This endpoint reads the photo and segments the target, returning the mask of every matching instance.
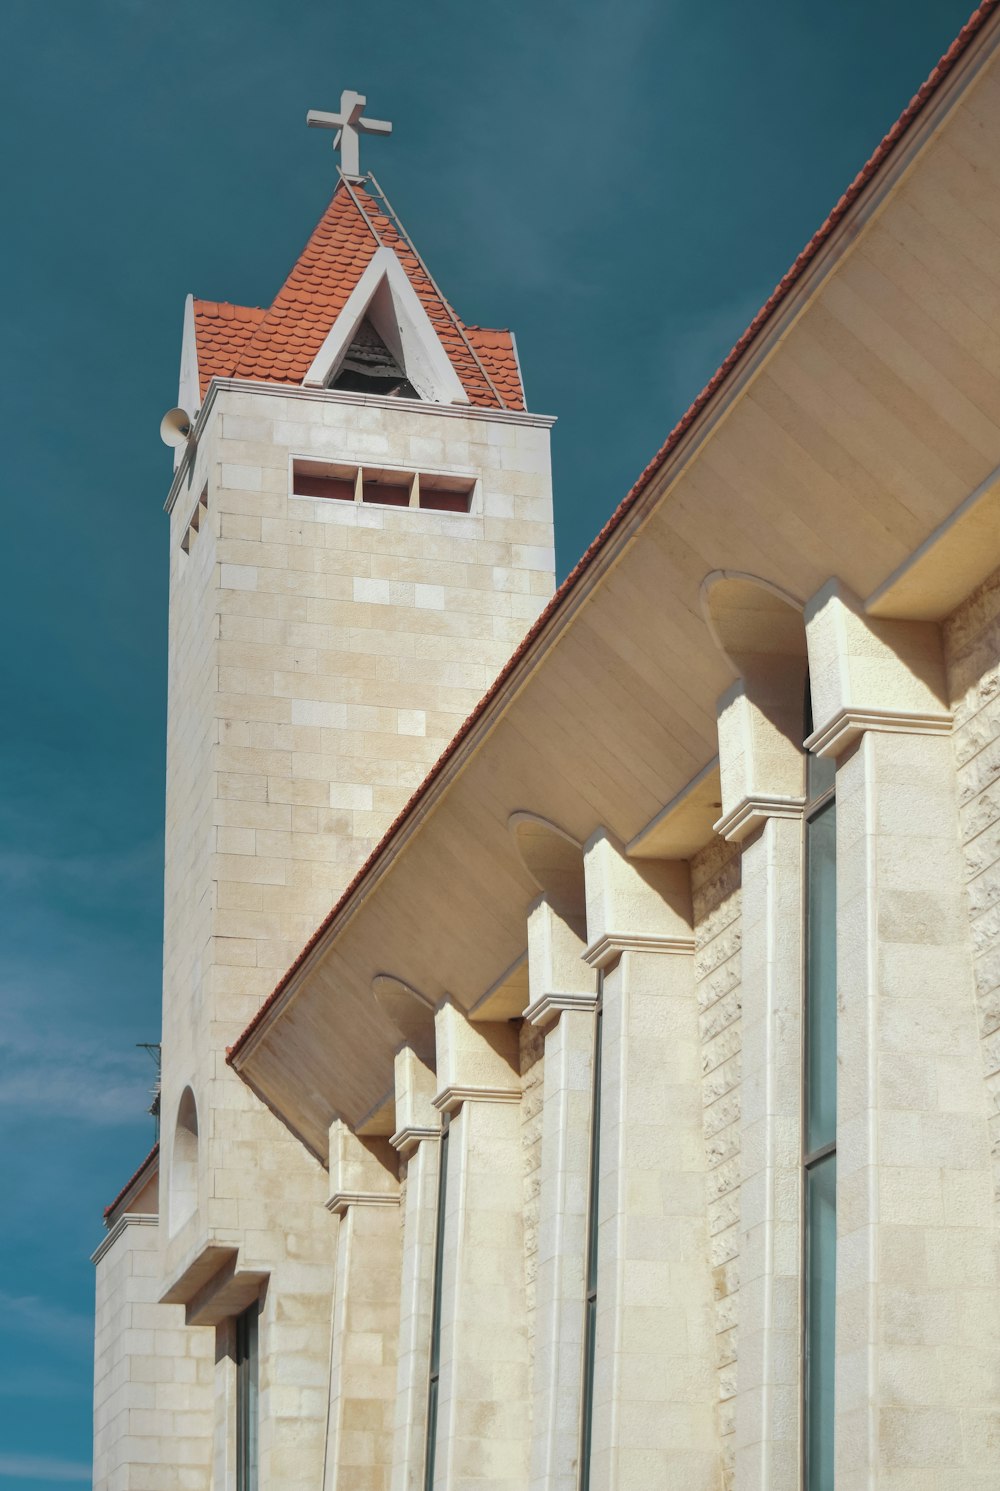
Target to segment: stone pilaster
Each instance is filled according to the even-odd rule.
[[[764,816],[742,850],[742,1034],[739,1342],[735,1447],[737,1491],[796,1491],[800,1484],[801,1326],[800,1320],[802,1240],[800,1212],[801,1171],[802,1021],[802,806],[793,817],[791,804],[782,804],[779,816]]]
[[[399,1335],[391,1483],[392,1491],[422,1491],[426,1450],[428,1376],[432,1320],[436,1209],[439,1172],[441,1119],[432,1102],[436,1087],[435,1073],[407,1046],[395,1056],[396,1131],[390,1140],[405,1166]]]
[[[853,598],[831,585],[808,608],[810,655],[828,659],[812,748],[837,757],[838,1038],[836,1388],[836,1478],[838,1491],[953,1485],[971,1489],[995,1485],[998,1461],[994,1427],[1000,1415],[1000,1272],[993,1214],[989,1143],[959,840],[954,762],[937,629],[928,623],[868,620]]]
[[[594,1070],[596,975],[583,960],[584,942],[561,914],[543,897],[531,910],[528,920],[529,980],[531,1000],[524,1018],[544,1030],[544,1082],[538,1260],[538,1309],[533,1376],[531,1484],[533,1491],[576,1491],[579,1482],[586,1278],[588,1197]]]
[[[474,1478],[481,1491],[523,1491],[529,1475],[530,1391],[524,1266],[523,1191],[518,1044],[514,1027],[508,1023],[472,1024],[450,1003],[436,1012],[438,1089],[434,1104],[449,1117],[447,1196],[442,1281],[440,1376],[434,1491],[450,1491]]]
[[[694,981],[689,871],[686,863],[630,863],[606,835],[598,834],[586,848],[588,960],[603,972],[603,1009],[596,1344],[590,1486],[596,1491],[640,1485],[683,1485],[687,1491],[717,1491],[721,1473],[715,1385],[714,1328],[708,1234],[699,1037]]]
[[[336,1120],[330,1130],[330,1209],[339,1219],[331,1343],[330,1403],[323,1491],[388,1491],[391,1467],[396,1386],[401,1248],[396,1155],[385,1140],[361,1139],[342,1122]]]

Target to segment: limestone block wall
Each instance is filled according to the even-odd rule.
[[[735,1418],[739,1288],[740,1118],[740,1008],[741,866],[739,846],[719,839],[692,859],[691,872],[696,946],[695,971],[702,1045],[704,1124],[709,1184],[708,1214],[715,1298],[719,1413],[724,1481],[727,1491],[734,1485]]]
[[[1000,1208],[1000,574],[998,570],[969,597],[944,624],[944,637],[950,696],[955,717],[954,740],[958,786],[960,828],[965,864],[974,967],[985,1078],[990,1098],[990,1134],[993,1152],[995,1197]]]
[[[157,1218],[149,1216],[127,1216],[119,1222],[96,1253],[96,1291],[93,1491],[208,1491],[211,1483],[212,1389],[214,1342],[212,1330],[185,1328],[183,1307],[158,1304],[160,1267]]]
[[[261,1476],[271,1488],[319,1483],[324,1449],[334,1251],[324,1169],[226,1067],[225,1054],[490,683],[555,586],[547,421],[392,401],[366,401],[260,386],[219,389],[172,507],[163,1046],[164,1288],[187,1300],[195,1271],[212,1245],[238,1249],[238,1268],[267,1276],[260,1326]],[[475,478],[469,514],[294,495],[294,459]],[[181,1095],[190,1085],[198,1108],[197,1197],[192,1214],[181,1222],[173,1135]],[[216,1375],[229,1381],[224,1353]]]
[[[195,471],[171,512],[171,626],[164,1019],[164,1112],[171,1118],[183,1087],[216,1080],[214,1057],[240,1032],[490,683],[555,586],[548,421],[392,401],[368,404],[321,393],[284,393],[265,386],[220,391],[200,439]],[[294,458],[476,477],[473,509],[468,515],[292,495]],[[186,553],[192,510],[205,489],[208,508]],[[231,1095],[210,1107],[240,1103]]]

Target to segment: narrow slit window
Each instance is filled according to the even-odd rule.
[[[236,1394],[236,1491],[258,1491],[258,1324],[259,1304],[255,1303],[235,1320]]]
[[[440,1356],[445,1219],[446,1211],[449,1128],[449,1115],[444,1115],[439,1153],[439,1167],[433,1281],[433,1293],[425,1457],[424,1491],[433,1491],[435,1467],[440,1376]]]
[[[600,1155],[602,1039],[603,1031],[603,1008],[602,1004],[603,974],[600,973],[595,1028],[589,1176],[584,1337],[584,1356],[581,1419],[580,1491],[588,1491],[590,1480],[596,1350],[596,1329],[597,1319],[599,1177]]]
[[[806,1491],[834,1491],[834,1382],[835,1358],[837,1045],[836,840],[835,766],[831,760],[807,756],[807,803],[805,819],[805,907],[803,1163],[805,1231],[803,1284],[804,1302],[804,1450]],[[813,729],[807,680],[806,735]]]

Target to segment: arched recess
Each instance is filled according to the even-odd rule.
[[[553,823],[531,812],[517,811],[509,816],[508,825],[523,864],[531,877],[556,911],[585,938],[586,928],[586,898],[582,846],[576,839]]]
[[[171,1156],[169,1190],[169,1226],[171,1235],[175,1235],[197,1209],[198,1181],[199,1134],[197,1107],[192,1088],[186,1087],[181,1097],[173,1137]]]
[[[725,811],[746,797],[764,795],[799,797],[804,789],[804,712],[808,661],[802,601],[770,581],[748,573],[717,570],[709,574],[702,583],[700,599],[706,623],[718,647],[731,663],[739,679],[720,701],[720,761]]]
[[[420,1060],[433,1069],[435,1065],[435,1030],[433,1005],[425,996],[397,977],[386,973],[375,975],[372,982],[372,993],[377,1005],[396,1031],[401,1044],[410,1046]]]

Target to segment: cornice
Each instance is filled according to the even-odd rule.
[[[714,831],[729,842],[740,842],[771,818],[787,819],[802,818],[805,807],[805,798],[773,794],[746,795],[733,809],[714,824]]]
[[[156,1227],[159,1220],[157,1214],[145,1214],[136,1213],[123,1215],[111,1228],[91,1257],[91,1262],[96,1265],[115,1244],[129,1226]]]
[[[504,1103],[518,1103],[522,1096],[520,1088],[505,1088],[481,1086],[468,1086],[452,1083],[433,1098],[433,1106],[443,1113],[450,1113],[454,1111],[466,1101]]]
[[[543,1029],[556,1021],[563,1011],[576,1011],[593,1012],[597,1006],[597,994],[579,993],[558,993],[554,992],[541,995],[527,1006],[523,1013],[523,1017],[527,1023]]]
[[[846,707],[837,712],[830,721],[813,732],[804,743],[806,749],[819,756],[836,758],[862,734],[868,731],[883,733],[927,735],[950,734],[954,718],[949,711],[931,712],[901,712],[877,709],[861,709]]]
[[[402,405],[400,399],[348,391],[311,388],[296,384],[267,383],[249,379],[213,378],[194,423],[184,454],[175,471],[164,506],[166,513],[171,512],[219,394],[227,392],[251,393],[256,396],[319,402],[326,404],[373,407],[399,412]],[[410,414],[481,421],[525,427],[552,428],[557,417],[513,410],[485,408],[468,404],[454,405],[410,399],[405,401],[405,413]]]
[[[342,1191],[332,1194],[325,1204],[327,1209],[334,1214],[341,1215],[351,1206],[381,1207],[396,1206],[400,1204],[399,1193]]]
[[[666,935],[610,932],[604,934],[589,945],[582,956],[590,966],[601,969],[625,952],[657,953],[675,955],[692,955],[695,949],[694,937],[675,937]]]
[[[441,1136],[441,1127],[419,1126],[407,1126],[393,1133],[389,1140],[390,1145],[400,1153],[407,1156],[424,1139],[439,1140]]]

